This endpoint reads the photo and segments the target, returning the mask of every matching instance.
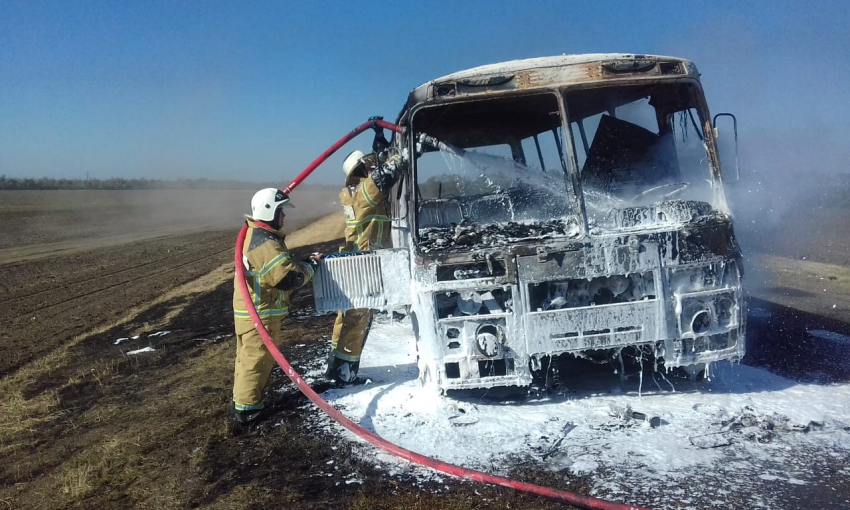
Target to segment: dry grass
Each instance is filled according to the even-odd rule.
[[[4,457],[12,452],[26,448],[30,445],[30,441],[20,438],[37,431],[41,425],[59,418],[62,413],[58,409],[60,402],[56,392],[46,392],[29,399],[24,398],[20,390],[5,393],[0,401],[0,457]]]
[[[64,383],[45,390],[26,399],[24,390],[80,361],[78,346],[88,338],[131,322],[135,317],[169,300],[211,290],[232,276],[229,265],[224,265],[214,271],[174,289],[152,301],[131,309],[120,319],[100,325],[72,338],[67,342],[12,373],[0,379],[0,459],[24,451],[43,440],[41,431],[49,424],[62,421],[68,429],[78,431],[112,420],[123,411],[113,406],[97,406],[77,416],[67,418],[66,411],[60,409],[60,393],[91,381],[102,391],[121,366],[135,361],[123,358],[87,364],[70,375]],[[62,476],[60,486],[62,493],[71,496],[80,496],[103,484],[100,480],[111,478],[114,466],[96,461],[107,449],[103,446],[93,460],[75,460]],[[180,312],[182,308],[171,311],[155,324],[147,323],[137,329],[137,334],[158,328]],[[170,389],[164,388],[162,393],[167,393]],[[26,462],[37,462],[31,458]]]
[[[326,216],[312,223],[306,227],[295,231],[287,235],[286,242],[288,248],[293,249],[301,247],[329,241],[343,237],[344,231],[344,219],[341,213],[335,213]]]
[[[121,406],[114,404],[104,403],[90,409],[83,414],[81,418],[81,422],[91,425],[96,425],[108,422],[126,410]]]
[[[116,359],[95,361],[94,366],[80,368],[76,373],[69,378],[66,386],[71,386],[80,385],[90,380],[96,382],[102,391],[104,387],[104,381],[116,373],[123,364],[127,363],[127,358],[122,359]]]
[[[60,508],[74,505],[91,496],[114,491],[132,500],[149,501],[154,507],[167,508],[179,505],[176,498],[184,481],[173,477],[167,465],[178,470],[183,458],[190,471],[196,471],[209,461],[210,439],[230,437],[233,427],[222,411],[232,365],[221,361],[231,359],[232,344],[222,342],[206,346],[198,356],[181,363],[179,371],[157,371],[157,377],[144,380],[143,385],[133,390],[137,400],[131,405],[101,402],[73,418],[62,418],[65,430],[74,436],[74,442],[84,447],[74,451],[53,471],[46,472],[31,490],[37,493],[54,493],[56,498],[45,507]],[[79,373],[57,392],[79,383],[92,381],[104,389],[116,383],[114,378],[120,371],[117,362],[100,362]],[[45,402],[46,393],[28,401],[18,398],[17,405],[39,409],[57,405],[58,401]],[[184,442],[179,439],[183,434],[193,437],[200,426],[206,431],[206,439]],[[217,392],[201,392],[202,384],[214,384]],[[3,435],[21,431],[19,425],[17,431],[3,430]],[[41,422],[32,421],[33,433]]]
[[[135,466],[139,464],[142,458],[139,443],[133,443],[121,438],[114,437],[90,449],[86,450],[72,461],[68,465],[58,476],[61,493],[69,496],[70,500],[80,500],[101,487],[116,486],[122,486],[138,477],[142,473]]]
[[[62,474],[62,492],[69,495],[74,499],[79,498],[84,496],[93,489],[91,478],[93,467],[87,463],[83,463],[71,467]]]

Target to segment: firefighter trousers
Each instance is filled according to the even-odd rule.
[[[237,318],[235,322],[236,336],[236,355],[234,376],[233,399],[236,409],[242,411],[259,409],[263,408],[262,391],[267,383],[274,364],[274,359],[265,346],[259,333],[251,321]],[[263,324],[275,342],[279,342],[281,330],[281,317],[272,317],[263,320]]]
[[[331,351],[333,356],[340,359],[351,362],[359,361],[372,320],[372,311],[368,309],[353,309],[338,313],[334,326],[332,336]]]

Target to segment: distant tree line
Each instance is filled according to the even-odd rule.
[[[4,175],[0,175],[0,190],[184,190],[224,190],[257,189],[264,187],[281,187],[282,183],[257,183],[227,180],[193,179],[159,180],[155,179],[127,179],[121,178],[99,179],[61,179],[45,177],[39,178],[10,178]]]

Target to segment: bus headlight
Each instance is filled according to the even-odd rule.
[[[490,357],[495,357],[501,352],[504,335],[503,331],[498,326],[491,324],[480,325],[476,332],[476,339],[475,343],[479,352],[485,356]]]

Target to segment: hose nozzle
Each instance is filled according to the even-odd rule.
[[[462,156],[466,153],[464,150],[453,145],[441,141],[425,133],[420,133],[417,143],[417,153],[421,154],[424,147],[430,147],[434,149],[450,153],[458,156]]]

